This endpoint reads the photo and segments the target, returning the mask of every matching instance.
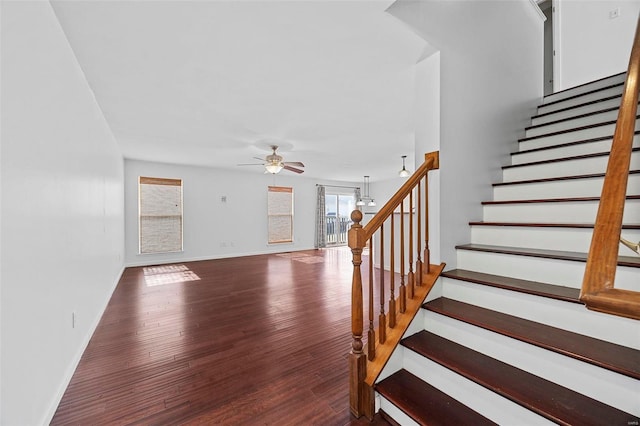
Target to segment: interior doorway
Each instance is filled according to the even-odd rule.
[[[544,24],[544,52],[543,65],[544,69],[543,76],[543,88],[545,96],[554,93],[554,47],[553,24],[554,7],[552,0],[543,0],[538,2],[539,7],[546,17]]]

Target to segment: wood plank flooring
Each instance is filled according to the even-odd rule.
[[[141,424],[150,425],[186,424],[281,425],[319,424],[324,425],[371,424],[364,419],[357,420],[351,417],[348,407],[348,372],[347,355],[350,349],[350,326],[351,256],[347,247],[274,255],[265,255],[168,265],[147,269],[140,267],[126,269],[59,405],[51,424],[110,425]],[[389,424],[377,417],[373,424]]]

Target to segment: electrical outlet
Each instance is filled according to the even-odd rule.
[[[620,7],[613,9],[609,11],[609,19],[614,19],[619,17],[620,15]]]
[[[221,196],[220,200],[222,203],[226,203],[227,201],[227,196],[225,195],[226,196]]]

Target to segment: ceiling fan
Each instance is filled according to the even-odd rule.
[[[300,174],[305,171],[298,167],[304,167],[304,164],[300,162],[284,162],[283,157],[277,154],[278,145],[273,145],[270,147],[272,150],[272,154],[266,156],[265,158],[253,157],[258,160],[263,161],[263,163],[254,163],[238,164],[238,166],[257,165],[261,165],[265,167],[265,173],[277,174],[283,169]]]

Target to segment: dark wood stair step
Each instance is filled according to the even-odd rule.
[[[520,247],[510,247],[479,244],[468,244],[464,245],[459,245],[454,248],[464,250],[486,252],[544,258],[560,260],[586,262],[587,258],[587,253],[578,252],[536,249]],[[618,266],[623,266],[640,268],[640,257],[634,256],[618,256]]]
[[[555,101],[547,103],[544,102],[545,99],[555,96],[562,93],[567,92],[605,80],[611,78],[626,74],[626,70],[622,72],[603,77],[599,79],[584,83],[579,85],[564,89],[560,91],[552,93],[543,97],[543,103],[539,106],[550,105],[566,100],[574,98],[604,90],[614,87],[619,86],[623,86],[625,82],[612,83],[606,86],[598,88],[585,92]]]
[[[535,152],[569,147],[577,145],[590,144],[588,143],[599,142],[605,140],[613,140],[613,135],[609,136],[605,136],[587,139],[564,143],[541,147],[518,151],[513,152],[509,155],[514,156]],[[640,130],[634,131],[634,135],[640,135]]]
[[[375,387],[378,392],[404,412],[415,421],[420,424],[449,426],[447,425],[492,425],[496,424],[473,410],[403,369],[402,369],[378,383]]]
[[[454,269],[454,270],[443,272],[441,276],[462,281],[484,285],[552,299],[575,303],[581,303],[579,300],[580,289],[527,280],[495,275],[460,269]]]
[[[553,125],[574,120],[590,117],[596,115],[618,110],[620,109],[620,106],[606,108],[595,111],[590,112],[572,116],[536,125],[532,125],[525,127],[525,131],[541,128],[546,126]]]
[[[529,137],[526,137],[518,139],[518,142],[523,142],[553,136],[584,130],[605,126],[614,124],[617,122],[614,120],[609,120],[603,122],[586,125],[568,129],[557,131]],[[640,118],[640,115],[636,115],[636,119]]]
[[[553,114],[561,112],[565,112],[574,109],[580,108],[586,106],[600,103],[608,101],[617,98],[621,100],[622,94],[614,95],[598,99],[574,105],[553,111],[532,116],[532,120],[538,118],[544,117]],[[545,104],[538,106],[538,110],[542,106]],[[554,101],[554,103],[561,102],[559,101]],[[607,89],[612,87],[610,85]],[[548,104],[551,105],[552,103]]]
[[[423,425],[495,425],[495,423],[458,401],[405,370],[401,369],[376,385],[376,390],[415,421]]]
[[[549,164],[568,161],[580,160],[601,157],[608,157],[611,152],[607,151],[606,152],[602,152],[586,154],[570,156],[537,161],[512,165],[501,166],[503,170],[532,166],[540,165]],[[633,148],[632,152],[640,152],[640,147],[638,148]]]
[[[497,201],[484,201],[480,204],[485,205],[502,205],[507,204],[548,203],[561,203],[568,202],[566,203],[579,202],[599,202],[600,197],[569,197],[565,198],[536,199],[505,200]],[[640,195],[629,195],[625,197],[627,201],[634,200],[640,200]]]
[[[605,173],[597,173],[593,174],[588,174],[556,177],[550,178],[531,179],[518,181],[504,182],[493,183],[492,186],[495,187],[509,185],[515,185],[535,183],[541,183],[559,181],[569,180],[584,179],[601,178],[605,176]],[[640,174],[640,170],[630,170],[629,174],[631,175]]]
[[[595,224],[583,223],[541,223],[519,222],[494,222],[474,221],[469,223],[470,226],[487,226],[510,227],[527,227],[550,228],[563,228],[586,229],[593,228]],[[631,230],[640,229],[640,224],[623,224],[622,228]]]
[[[402,340],[402,345],[435,362],[536,413],[559,424],[566,425],[620,425],[637,424],[638,418],[632,415],[539,377],[426,331],[422,331]]]
[[[477,326],[545,349],[625,375],[640,380],[640,351],[630,348],[543,324],[520,318],[451,299],[442,297],[426,303],[422,306],[427,310]]]

